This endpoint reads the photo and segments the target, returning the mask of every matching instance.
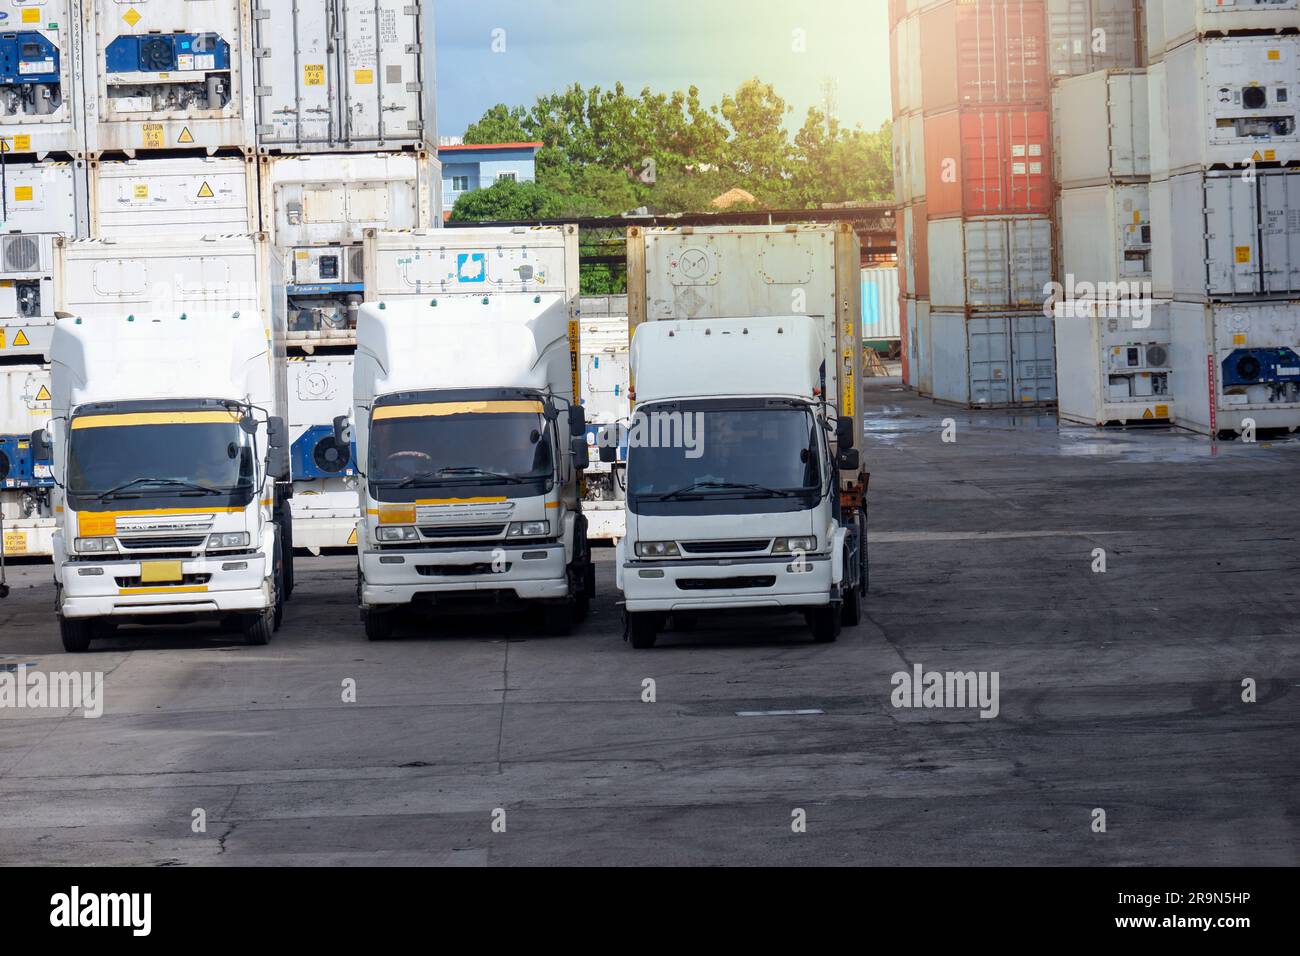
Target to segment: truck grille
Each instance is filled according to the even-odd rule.
[[[200,548],[206,539],[206,535],[170,535],[166,536],[141,536],[118,539],[120,546],[128,550],[163,549],[179,550]]]
[[[737,539],[735,540],[701,541],[682,542],[680,546],[683,551],[693,554],[761,552],[767,551],[772,539]]]
[[[777,579],[773,574],[762,576],[745,576],[722,578],[688,578],[678,579],[677,584],[678,589],[689,591],[768,588],[775,585]]]
[[[420,532],[426,538],[436,539],[481,537],[493,537],[500,536],[505,530],[505,524],[497,524],[495,525],[468,525],[421,527]]]
[[[163,583],[151,582],[147,584],[143,583],[140,576],[120,577],[115,577],[118,586],[125,589],[147,587],[190,586],[207,584],[211,578],[211,574],[205,573],[195,573],[193,574],[184,574],[180,582],[167,582]]]
[[[511,564],[507,563],[500,568],[494,569],[491,562],[480,562],[466,565],[420,565],[416,567],[417,573],[423,576],[437,576],[442,577],[490,575],[504,573],[510,570]]]

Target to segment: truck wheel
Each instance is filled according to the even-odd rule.
[[[860,624],[861,618],[861,594],[857,586],[849,588],[843,592],[843,602],[841,606],[841,623],[846,626],[856,626]]]
[[[810,616],[814,643],[830,643],[836,641],[841,629],[842,610],[832,605],[813,609]]]
[[[82,653],[87,651],[94,635],[95,628],[93,619],[70,619],[59,616],[59,623],[60,635],[65,652],[72,653]]]
[[[287,597],[285,576],[286,570],[284,552],[278,540],[275,549],[274,574],[273,578],[275,590],[274,615],[273,626],[275,630],[279,630],[283,621],[285,602]]]
[[[658,622],[654,614],[644,613],[627,613],[627,629],[628,639],[633,649],[648,649],[654,647],[657,639]]]
[[[572,633],[575,621],[576,601],[567,601],[560,604],[552,604],[543,606],[543,625],[545,633],[549,636],[566,636]]]
[[[362,609],[362,615],[364,627],[367,638],[371,641],[382,641],[390,639],[395,631],[396,619],[396,612],[385,613]]]
[[[594,564],[589,557],[584,572],[584,588],[585,596],[589,599],[596,597],[596,576]]]
[[[868,593],[869,586],[869,563],[868,540],[868,515],[865,506],[859,516],[860,541],[861,577],[860,593],[864,596]]]
[[[254,646],[264,646],[270,643],[275,629],[275,607],[269,607],[261,611],[245,615],[243,620],[242,633],[247,644]]]

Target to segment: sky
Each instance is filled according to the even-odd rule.
[[[531,106],[539,95],[555,92],[575,82],[609,88],[620,80],[633,96],[648,85],[658,93],[698,86],[704,103],[715,104],[753,75],[769,82],[794,110],[787,120],[792,129],[800,127],[809,106],[823,107],[826,81],[833,81],[836,114],[843,123],[876,130],[890,115],[889,41],[886,0],[435,0],[439,136],[459,136],[494,103]]]

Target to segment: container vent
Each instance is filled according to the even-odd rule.
[[[1158,345],[1149,345],[1147,348],[1147,359],[1148,365],[1158,367],[1165,367],[1168,363],[1168,355],[1165,347]]]
[[[5,240],[3,254],[4,265],[7,272],[28,272],[35,271],[39,265],[39,248],[35,239],[25,236],[14,236]]]
[[[352,283],[364,281],[364,247],[356,247],[349,253],[349,278]]]
[[[322,473],[329,474],[338,474],[347,468],[350,458],[350,451],[338,445],[332,435],[323,438],[314,446],[312,453],[313,462]]]

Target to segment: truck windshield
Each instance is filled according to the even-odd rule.
[[[115,502],[130,499],[133,507],[142,507],[141,499],[204,498],[204,504],[243,507],[251,501],[255,490],[254,453],[247,436],[239,427],[237,415],[223,411],[164,412],[95,414],[74,417],[70,423],[67,481],[69,499],[77,509],[112,508]]]
[[[509,496],[544,493],[537,486],[553,476],[553,459],[550,434],[541,401],[478,401],[379,406],[373,410],[369,452],[371,485],[386,489],[412,489],[447,486],[502,485]]]
[[[821,472],[816,420],[804,406],[786,405],[763,407],[720,407],[684,403],[668,411],[654,407],[639,410],[629,437],[628,497],[635,510],[648,503],[714,500],[783,501],[780,510],[809,506],[807,499],[820,492]],[[676,429],[682,441],[664,441]],[[643,422],[640,438],[637,433],[637,420]]]

